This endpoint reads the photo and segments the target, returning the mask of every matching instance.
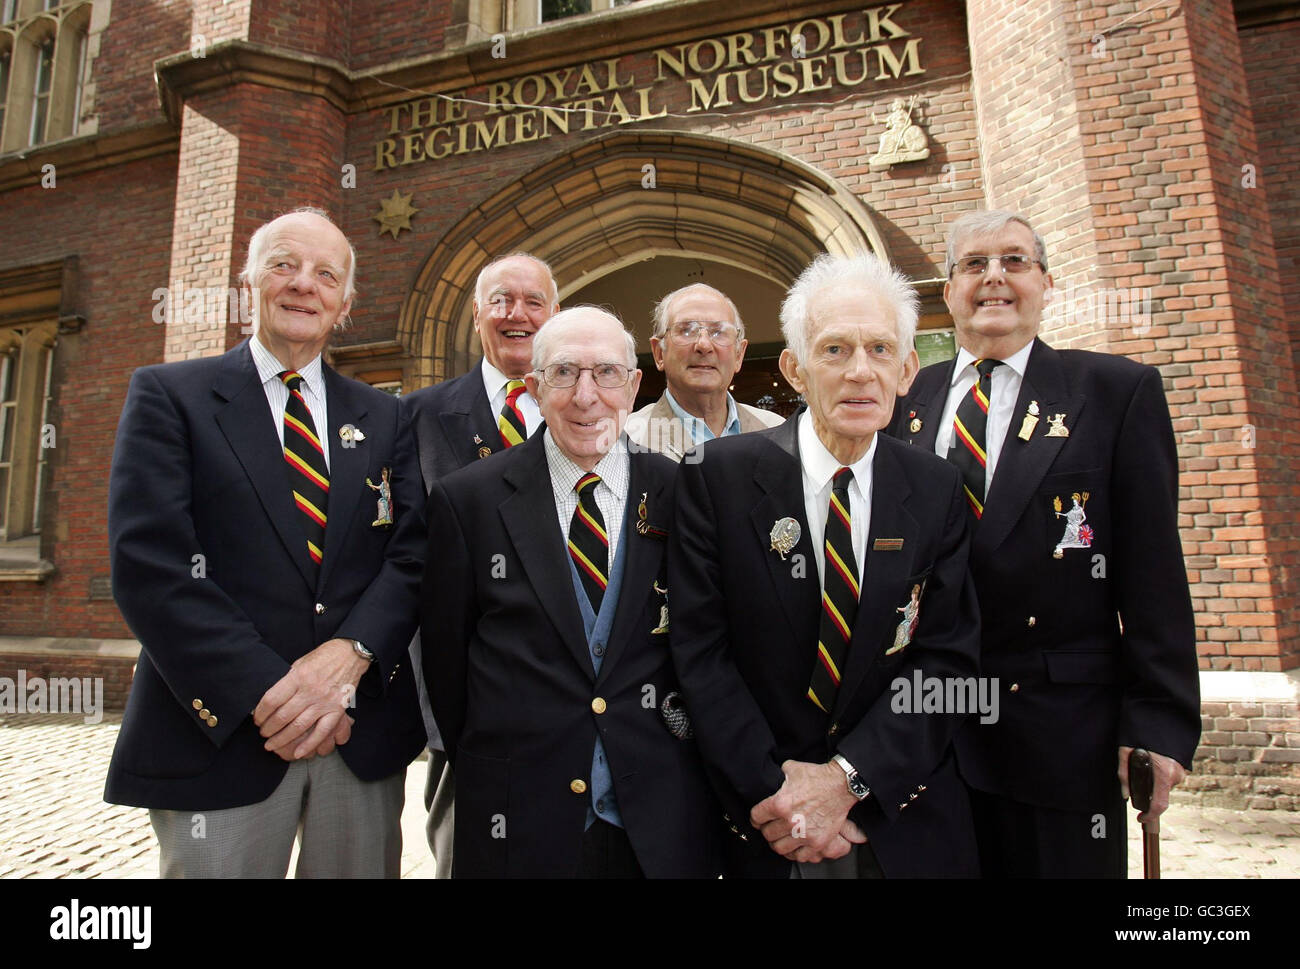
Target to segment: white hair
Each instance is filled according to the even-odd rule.
[[[738,332],[738,339],[744,339],[744,325],[736,305],[726,294],[713,287],[703,283],[695,283],[680,288],[671,292],[658,301],[653,310],[653,336],[662,340],[666,333],[672,304],[678,297],[693,291],[705,291],[721,299],[727,305]]]
[[[264,264],[270,232],[275,223],[289,215],[308,214],[319,217],[337,229],[338,227],[322,208],[311,206],[302,206],[269,221],[255,230],[250,240],[245,264],[238,278],[241,283],[247,283],[256,289],[266,268]],[[350,241],[344,236],[347,245],[349,256],[343,292],[344,303],[351,300],[355,292],[356,252]]]
[[[505,262],[517,259],[525,259],[534,263],[544,271],[549,288],[549,304],[548,309],[558,305],[558,289],[550,265],[543,260],[526,252],[517,251],[506,255],[498,257],[492,260],[480,270],[475,283],[475,300],[481,308],[485,305],[487,296],[486,289],[486,279],[489,273]]]
[[[1034,243],[1034,258],[1046,273],[1048,265],[1044,241],[1042,237],[1024,217],[1012,212],[1003,210],[980,210],[963,215],[954,221],[949,228],[946,245],[945,276],[951,278],[956,264],[958,248],[963,241],[971,236],[982,236],[998,232],[1008,224],[1014,222],[1023,225],[1031,231]]]
[[[808,353],[808,324],[816,296],[829,289],[853,287],[873,293],[894,310],[901,356],[905,356],[913,350],[915,333],[919,315],[919,298],[907,278],[886,262],[865,251],[854,256],[819,254],[791,286],[781,306],[780,313],[781,328],[786,344],[801,364]]]
[[[628,331],[620,319],[613,313],[603,308],[590,305],[579,305],[558,312],[547,321],[546,325],[538,329],[533,337],[531,367],[535,370],[541,370],[545,368],[551,346],[567,326],[576,324],[580,318],[594,314],[616,325],[622,333],[626,343],[628,370],[637,370],[636,344],[634,335]]]

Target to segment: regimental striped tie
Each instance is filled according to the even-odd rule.
[[[843,664],[848,652],[860,595],[857,564],[853,549],[848,487],[854,476],[850,468],[842,467],[834,475],[824,538],[824,577],[817,657],[807,695],[810,700],[826,713],[833,707],[840,682]]]
[[[955,415],[952,440],[947,457],[962,473],[965,496],[976,519],[982,517],[986,490],[986,468],[987,462],[986,437],[989,403],[991,392],[991,372],[1003,362],[991,359],[980,359],[973,362],[979,377],[959,403]]]
[[[507,393],[505,403],[499,415],[498,424],[503,444],[508,448],[523,442],[528,436],[525,420],[517,400],[525,390],[524,380],[510,379],[506,385]]]
[[[572,519],[569,533],[568,548],[594,612],[599,613],[605,589],[608,583],[608,551],[609,541],[604,521],[595,499],[595,487],[601,480],[598,475],[588,472],[581,477],[575,486],[579,502]]]
[[[309,557],[317,567],[322,562],[329,490],[329,477],[322,444],[317,434],[311,413],[299,388],[303,378],[297,371],[284,371],[278,375],[289,391],[284,416],[284,451],[292,493],[306,533]]]

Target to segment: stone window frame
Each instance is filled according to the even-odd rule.
[[[448,35],[450,47],[481,42],[497,34],[568,22],[636,4],[666,2],[670,0],[591,0],[591,11],[542,23],[542,0],[453,0],[452,29]]]
[[[18,151],[94,131],[94,122],[86,117],[91,60],[103,25],[95,21],[96,4],[86,0],[15,0],[0,7],[0,58],[7,59],[8,84],[0,94],[0,153]],[[48,44],[51,54],[44,109],[38,121],[37,107],[43,51]],[[101,15],[108,4],[100,3]]]

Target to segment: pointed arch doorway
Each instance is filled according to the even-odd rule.
[[[786,287],[816,254],[869,251],[888,259],[887,249],[865,206],[843,186],[820,171],[779,152],[712,136],[681,132],[637,130],[612,133],[550,160],[477,206],[445,235],[426,260],[400,313],[397,338],[415,361],[412,389],[465,373],[481,352],[472,325],[473,285],[479,271],[494,257],[516,250],[530,251],[552,265],[563,305],[590,302],[612,306],[637,335],[640,349],[648,350],[651,305],[661,295],[688,282],[705,281],[728,293],[739,304],[750,342],[745,369],[758,376],[781,345],[776,313]]]

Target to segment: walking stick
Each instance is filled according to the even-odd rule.
[[[1133,749],[1129,757],[1128,768],[1130,798],[1133,806],[1141,812],[1150,810],[1154,784],[1154,771],[1150,755],[1144,748]],[[1160,879],[1159,842],[1159,817],[1142,822],[1143,860],[1143,879]]]

